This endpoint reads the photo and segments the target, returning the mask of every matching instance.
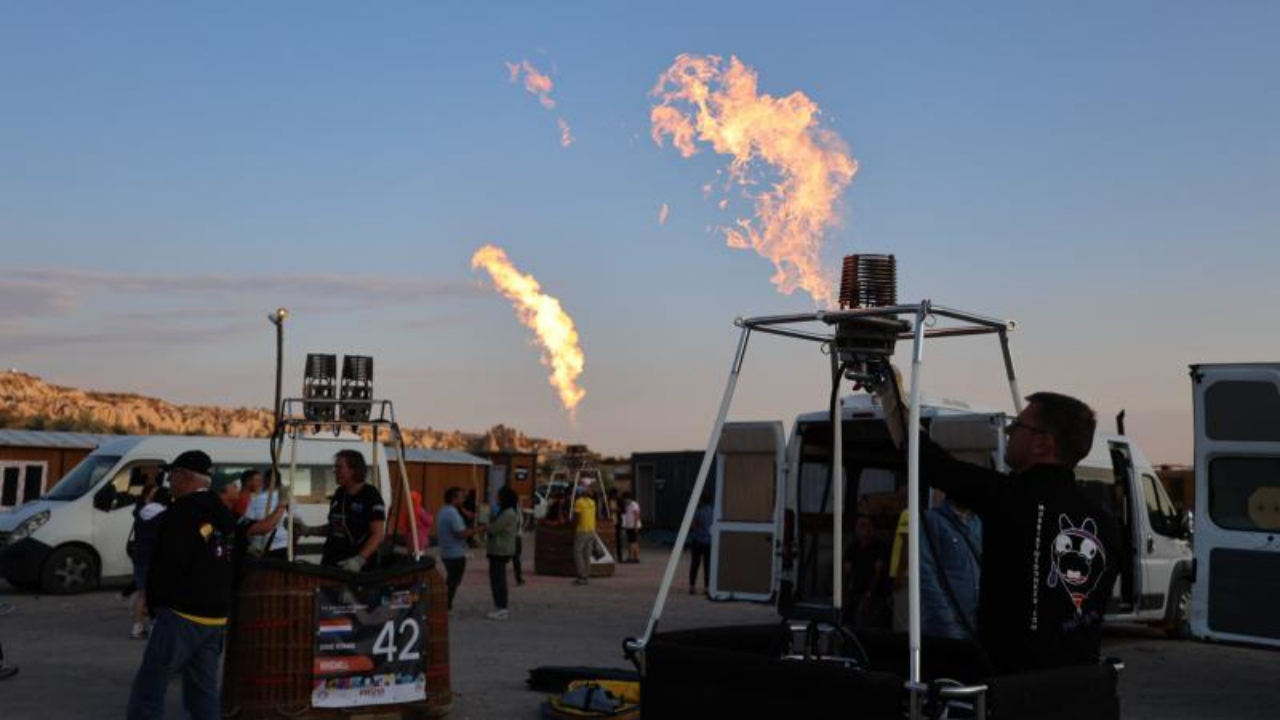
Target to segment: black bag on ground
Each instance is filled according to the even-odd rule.
[[[531,690],[552,693],[561,693],[567,690],[569,683],[575,680],[603,680],[638,681],[640,676],[633,670],[618,668],[575,666],[543,666],[529,670],[527,684]]]

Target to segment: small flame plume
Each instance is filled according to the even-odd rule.
[[[555,109],[555,101],[550,97],[553,87],[553,83],[549,76],[541,73],[530,63],[526,59],[518,63],[505,62],[509,75],[509,79],[512,84],[518,82],[522,71],[524,75],[524,87],[530,93],[538,97],[539,102],[545,109]]]
[[[660,208],[658,220],[660,226],[664,226],[668,217],[669,211],[668,205],[666,203],[662,203]]]
[[[563,118],[557,118],[557,122],[561,135],[560,143],[562,147],[567,148],[572,145],[575,140],[569,125]]]
[[[799,90],[781,99],[759,93],[757,74],[733,55],[726,65],[720,57],[683,54],[660,77],[651,94],[657,101],[651,112],[651,138],[661,147],[667,137],[685,159],[696,153],[700,142],[709,144],[716,153],[731,156],[727,177],[755,201],[755,220],[738,218],[734,227],[722,228],[730,248],[752,248],[773,263],[776,271],[771,280],[784,295],[801,289],[809,293],[819,306],[834,305],[833,283],[822,268],[820,253],[826,230],[837,225],[836,202],[859,168],[840,136],[818,125],[819,106]],[[751,172],[754,160],[765,163],[777,177],[764,184]],[[761,183],[768,188],[754,195],[749,188]]]
[[[548,110],[556,109],[556,103],[551,96],[554,84],[549,76],[541,72],[527,60],[522,60],[518,62],[505,62],[511,83],[518,83],[523,74],[523,84],[527,92],[536,96],[542,107]],[[576,141],[569,124],[563,117],[557,117],[557,123],[560,133],[560,143],[562,147],[568,148]]]
[[[485,268],[499,292],[512,301],[520,322],[534,331],[543,351],[541,362],[551,368],[550,384],[558,391],[562,404],[573,420],[578,405],[587,393],[577,382],[584,369],[585,359],[573,320],[562,308],[559,300],[542,292],[540,285],[533,276],[521,273],[510,262],[504,250],[490,243],[475,251],[471,262],[473,269]]]

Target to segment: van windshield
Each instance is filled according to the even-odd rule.
[[[101,455],[91,454],[76,466],[45,495],[43,499],[66,501],[78,499],[92,489],[120,460],[120,456]]]

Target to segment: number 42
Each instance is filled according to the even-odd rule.
[[[420,659],[420,653],[413,648],[418,645],[421,629],[417,619],[409,618],[401,621],[399,628],[402,641],[398,661],[414,661]],[[396,660],[397,647],[396,640],[396,621],[392,620],[385,623],[376,640],[373,647],[373,655],[385,655],[388,663]]]

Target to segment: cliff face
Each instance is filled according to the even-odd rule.
[[[19,372],[0,370],[0,427],[127,434],[175,434],[244,437],[267,437],[270,433],[274,418],[267,409],[180,405],[140,395],[89,391],[47,384],[38,377]],[[412,447],[482,451],[556,452],[564,448],[561,442],[529,437],[515,429],[497,425],[482,433],[403,428],[406,444]]]

